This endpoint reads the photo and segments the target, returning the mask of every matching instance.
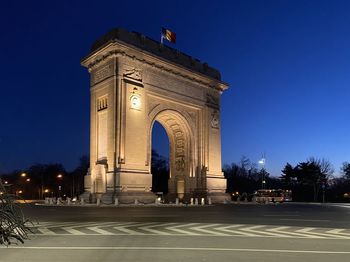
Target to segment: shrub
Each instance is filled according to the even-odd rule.
[[[28,233],[32,233],[31,227],[32,223],[27,219],[25,218],[23,213],[19,205],[15,202],[16,198],[14,195],[8,193],[0,178],[0,245],[9,245],[13,244],[24,243],[24,240],[28,238]]]

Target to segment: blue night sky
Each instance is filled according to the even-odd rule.
[[[1,55],[0,74],[0,173],[27,167],[36,162],[44,163],[62,162],[69,171],[78,165],[79,156],[89,152],[89,74],[80,64],[80,59],[88,53],[92,42],[114,27],[140,32],[154,39],[159,39],[162,25],[177,33],[177,43],[174,47],[220,70],[224,81],[230,84],[230,88],[222,95],[222,149],[223,163],[237,162],[243,154],[256,163],[264,151],[267,159],[266,169],[276,177],[287,161],[294,165],[312,156],[331,160],[338,174],[341,163],[350,160],[349,112],[350,78],[350,1],[293,0],[193,1],[17,1],[3,0],[0,10]],[[165,150],[166,138],[164,134],[155,143],[157,149],[163,154]]]

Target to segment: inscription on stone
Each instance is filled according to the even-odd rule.
[[[91,76],[91,84],[93,85],[100,82],[109,77],[113,75],[113,64],[108,64],[104,66],[103,66],[95,71],[97,72],[92,73]]]

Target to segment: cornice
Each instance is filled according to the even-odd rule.
[[[224,91],[228,88],[228,84],[193,71],[189,69],[162,59],[155,56],[146,52],[130,46],[121,43],[114,40],[107,45],[103,48],[92,54],[87,57],[83,58],[81,62],[82,66],[86,67],[90,72],[96,68],[102,63],[112,58],[119,57],[126,57],[132,60],[137,61],[145,65],[155,68],[196,83],[206,87],[216,89],[220,91]],[[135,55],[131,55],[126,52],[123,48],[117,47],[116,45],[126,48],[130,48],[135,51],[142,53],[142,57]],[[102,56],[99,54],[103,54]]]

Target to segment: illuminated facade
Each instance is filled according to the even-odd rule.
[[[93,44],[90,54],[82,60],[82,65],[87,68],[91,76],[91,111],[90,170],[85,179],[85,191],[103,199],[117,197],[122,203],[136,199],[143,201],[152,201],[156,196],[151,192],[152,180],[151,169],[152,127],[156,120],[166,129],[170,145],[170,160],[169,197],[177,197],[185,201],[194,196],[210,196],[213,202],[225,199],[226,181],[223,176],[221,165],[220,106],[220,94],[229,87],[222,82],[218,71],[195,59],[137,33],[114,29]]]

